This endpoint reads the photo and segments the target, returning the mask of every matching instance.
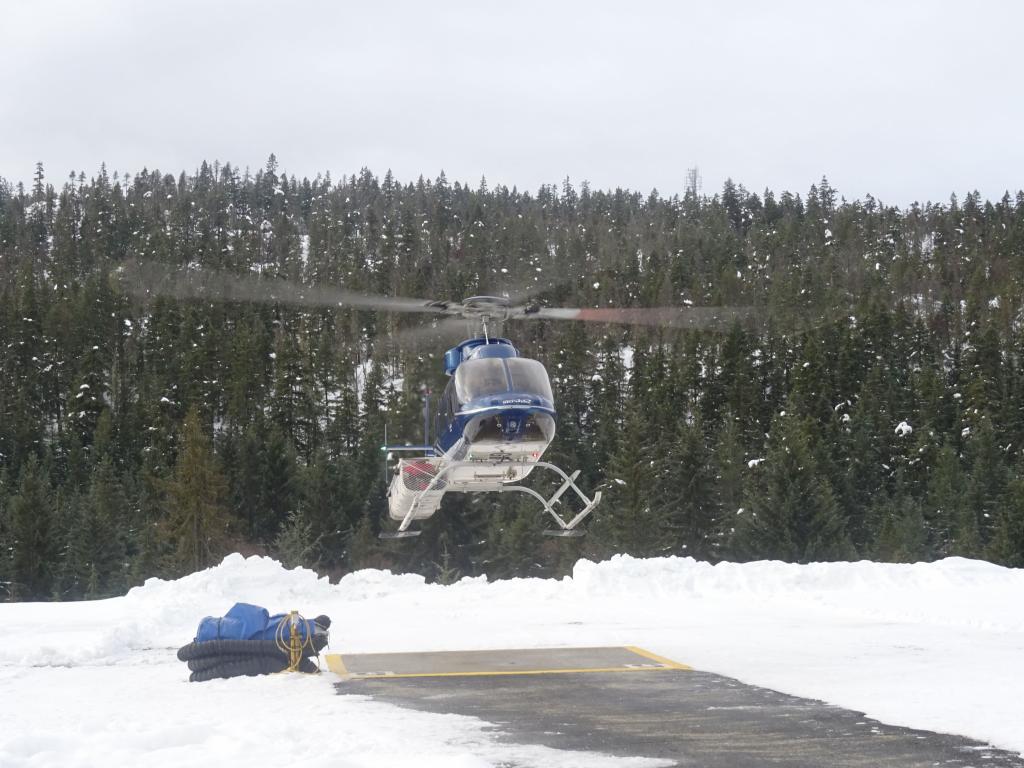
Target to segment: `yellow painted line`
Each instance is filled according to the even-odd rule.
[[[390,673],[385,671],[364,673],[352,672],[345,665],[342,654],[325,654],[328,670],[351,679],[382,679],[446,677],[502,676],[584,673],[636,672],[674,670],[692,671],[692,667],[671,660],[634,646],[621,647],[654,663],[608,667],[577,668],[525,669],[513,669],[466,671],[451,671]]]
[[[451,672],[403,673],[388,674],[374,673],[370,674],[354,673],[348,673],[352,679],[388,679],[434,677],[504,676],[556,674],[571,673],[594,673],[663,671],[667,669],[690,669],[686,667],[679,667],[657,666],[648,666],[595,668],[578,668],[527,670],[469,671]]]
[[[344,662],[341,654],[327,654],[325,657],[328,669],[332,672],[346,677],[349,674]]]
[[[692,667],[671,660],[634,646],[625,646],[626,649],[645,658],[652,660],[672,669],[692,671]]]

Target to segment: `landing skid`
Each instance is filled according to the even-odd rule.
[[[585,530],[581,529],[568,529],[564,530],[552,529],[547,529],[542,532],[542,535],[557,538],[583,538],[586,534]]]
[[[574,482],[580,474],[580,469],[569,475],[555,465],[545,462],[534,462],[533,467],[551,470],[562,478],[563,482],[550,498],[546,498],[534,489],[501,481],[503,474],[509,464],[468,461],[454,461],[445,463],[412,502],[397,531],[379,534],[381,538],[394,539],[419,535],[419,531],[408,531],[409,525],[414,521],[420,500],[439,487],[449,492],[520,492],[533,496],[559,527],[544,531],[544,535],[562,538],[577,538],[585,534],[576,528],[593,510],[601,500],[601,491],[596,492],[592,499],[587,497]],[[584,506],[582,510],[568,521],[564,520],[554,507],[568,490],[574,491]],[[467,467],[480,470],[472,482],[452,482],[448,476],[452,470]],[[493,470],[488,474],[483,474],[487,470]]]
[[[382,532],[378,534],[378,538],[385,540],[411,538],[420,536],[421,532],[420,530],[397,530],[399,531],[387,532]]]

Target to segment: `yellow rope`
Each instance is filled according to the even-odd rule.
[[[279,650],[288,656],[289,665],[285,671],[298,671],[303,657],[303,651],[307,645],[313,649],[313,638],[312,623],[304,618],[296,611],[291,611],[279,622],[275,632],[275,642]],[[305,626],[305,637],[300,628]]]

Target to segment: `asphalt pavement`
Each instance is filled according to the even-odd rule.
[[[505,741],[540,744],[559,749],[595,751],[613,755],[667,758],[679,765],[712,768],[782,767],[787,768],[910,768],[944,766],[959,768],[1024,768],[1024,758],[962,737],[887,725],[850,710],[746,684],[724,676],[694,670],[635,648],[611,649],[558,649],[545,657],[544,651],[429,654],[381,654],[336,658],[331,669],[347,676],[338,683],[338,693],[360,693],[395,705],[433,712],[472,715],[498,725]]]

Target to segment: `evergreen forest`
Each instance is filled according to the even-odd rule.
[[[65,600],[116,595],[152,576],[173,577],[215,564],[227,553],[264,554],[334,576],[365,566],[417,572],[446,583],[464,576],[560,576],[580,557],[677,555],[712,560],[778,559],[795,562],[856,559],[902,562],[961,556],[1024,567],[1024,192],[989,202],[976,194],[896,208],[873,198],[847,200],[824,179],[805,192],[752,192],[730,181],[712,195],[692,185],[678,194],[595,189],[566,180],[531,191],[437,178],[409,182],[371,173],[296,179],[271,158],[257,171],[206,162],[192,174],[84,172],[51,181],[40,163],[31,186],[0,180],[0,600]],[[545,456],[605,495],[581,539],[550,539],[538,504],[517,495],[449,495],[417,539],[387,542],[385,440],[421,443],[423,393],[444,388],[443,353],[459,339],[434,337],[421,316],[238,298],[192,297],[136,290],[124,276],[133,264],[250,275],[272,287],[277,280],[389,295],[455,300],[508,286],[530,289],[542,305],[579,307],[730,306],[753,308],[753,318],[722,328],[687,329],[539,321],[507,323],[503,333],[549,370],[558,410],[558,436]]]

